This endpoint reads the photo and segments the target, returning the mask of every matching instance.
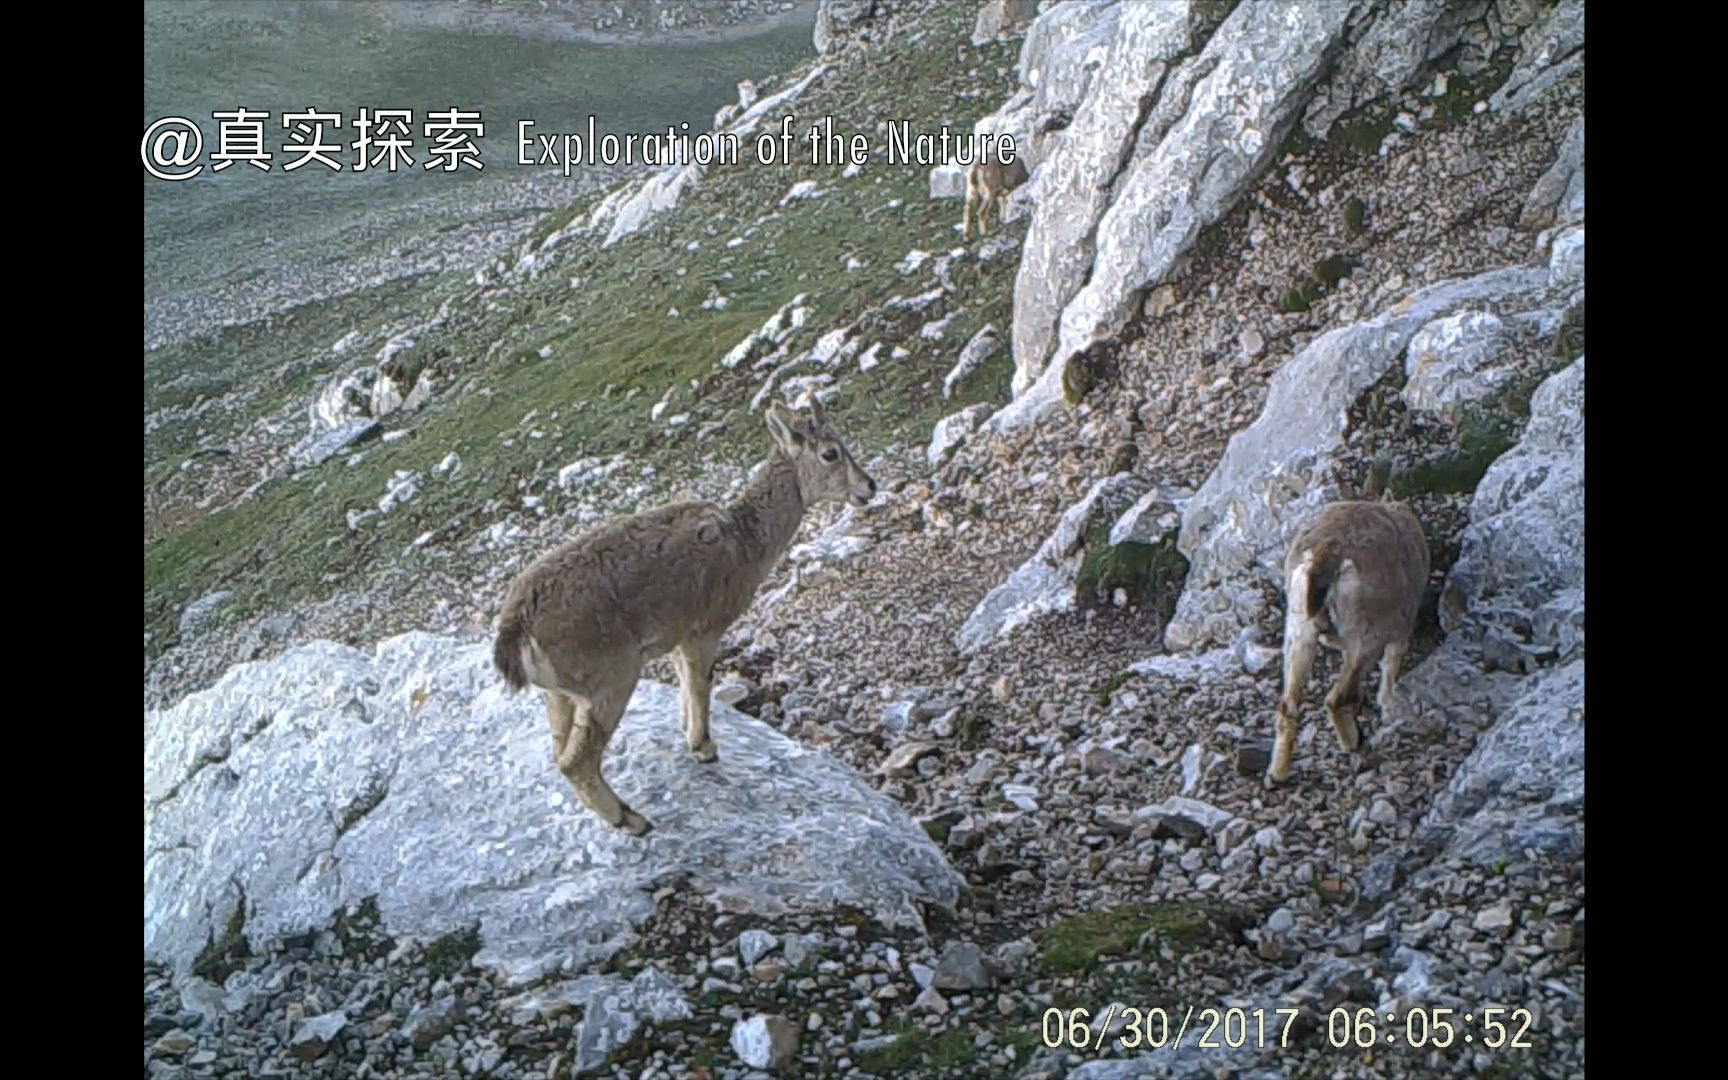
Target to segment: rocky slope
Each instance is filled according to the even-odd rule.
[[[150,1075],[743,1076],[795,1068],[814,1075],[1215,1076],[1584,1075],[1582,4],[1536,2],[1144,5],[1049,3],[1022,35],[1010,4],[972,20],[941,4],[863,5],[875,64],[922,46],[1018,56],[977,122],[1027,133],[1037,165],[1004,233],[958,248],[935,236],[841,309],[811,298],[847,269],[844,249],[714,348],[702,395],[648,388],[659,467],[680,456],[677,432],[716,423],[753,433],[765,389],[823,393],[843,431],[897,366],[922,365],[922,386],[902,387],[920,416],[952,414],[934,442],[884,439],[868,464],[886,491],[869,509],[817,513],[721,657],[720,772],[705,773],[679,751],[665,688],[645,683],[607,768],[621,794],[666,793],[649,843],[627,842],[584,821],[549,764],[535,704],[503,697],[484,669],[484,632],[509,572],[546,543],[606,510],[673,493],[632,454],[589,454],[547,485],[575,496],[500,518],[497,539],[424,570],[375,546],[368,585],[294,613],[253,615],[202,665],[181,644],[149,671],[159,703],[146,712],[146,1061]],[[1364,755],[1338,751],[1318,704],[1336,659],[1317,664],[1291,784],[1269,791],[1260,782],[1278,688],[1281,548],[1311,509],[1357,486],[1377,455],[1424,522],[1435,558],[1430,600],[1393,709],[1368,720]],[[701,176],[599,255],[625,206],[668,178],[632,181],[511,270],[506,290],[671,239],[735,177]],[[854,39],[838,33],[820,63],[769,88],[823,95],[868,85]],[[1472,1045],[1387,1046],[1412,1006],[1446,1009]],[[1148,1053],[1133,1012],[1195,1013],[1188,1042]],[[1244,1009],[1248,1038],[1221,1024],[1203,1047],[1204,1010]],[[1374,1012],[1378,1048],[1336,1041]],[[429,490],[477,460],[473,451],[412,485]],[[730,466],[691,483],[720,494],[742,477]],[[775,184],[773,214],[791,218],[807,202]],[[1490,1007],[1519,1046],[1485,1043]],[[811,172],[813,187],[845,199],[843,178]]]

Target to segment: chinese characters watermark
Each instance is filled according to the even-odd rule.
[[[311,109],[281,114],[280,125],[288,139],[276,149],[286,161],[279,165],[283,172],[292,172],[314,162],[340,173],[345,163],[334,156],[352,150],[351,171],[408,169],[416,164],[410,148],[415,129],[412,109],[360,109],[350,125],[359,135],[352,143],[342,144],[340,133],[344,126],[342,114]],[[141,158],[148,173],[161,180],[178,181],[194,178],[207,168],[215,174],[241,162],[268,173],[278,159],[265,144],[270,113],[239,108],[210,114],[218,122],[217,145],[207,164],[200,159],[204,146],[204,133],[191,119],[175,116],[160,118],[147,128],[141,141]],[[454,172],[464,166],[484,170],[474,139],[486,135],[480,112],[453,108],[427,114],[420,133],[432,143],[420,167]]]

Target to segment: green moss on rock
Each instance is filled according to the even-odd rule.
[[[449,933],[437,939],[428,946],[424,954],[427,967],[435,979],[451,977],[467,967],[481,945],[477,926],[470,926]]]
[[[1361,235],[1365,231],[1366,205],[1359,196],[1352,196],[1345,204],[1343,210],[1343,220],[1346,232],[1349,236],[1354,237]]]
[[[1132,953],[1149,934],[1153,941],[1193,944],[1212,939],[1220,930],[1204,905],[1182,902],[1152,905],[1133,905],[1068,917],[1053,924],[1040,935],[1041,956],[1045,966],[1056,974],[1088,971],[1102,961]]]
[[[1565,311],[1554,345],[1554,354],[1568,364],[1585,353],[1584,308],[1584,301],[1581,299]]]
[[[1302,284],[1289,289],[1279,300],[1277,308],[1281,313],[1295,313],[1308,311],[1312,305],[1319,297],[1318,291],[1310,284]]]
[[[1334,255],[1316,262],[1311,273],[1316,281],[1327,290],[1333,290],[1341,280],[1349,276],[1358,265],[1356,261],[1345,255]]]
[[[239,969],[251,953],[244,931],[245,911],[245,896],[242,892],[221,933],[212,935],[211,940],[196,959],[192,971],[198,976],[218,985],[223,984],[231,973]]]
[[[1391,479],[1391,491],[1395,498],[1405,499],[1425,494],[1457,494],[1473,492],[1490,466],[1515,444],[1529,413],[1530,401],[1541,376],[1525,376],[1496,396],[1466,405],[1460,409],[1457,422],[1458,444],[1456,449],[1428,458]]]
[[[1117,588],[1123,589],[1131,603],[1165,604],[1179,594],[1189,566],[1187,559],[1177,550],[1174,539],[1155,544],[1128,542],[1112,545],[1108,538],[1115,515],[1100,515],[1084,537],[1084,555],[1076,586],[1077,597],[1083,602],[1108,600]]]

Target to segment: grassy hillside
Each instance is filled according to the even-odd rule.
[[[235,592],[224,619],[357,587],[356,575],[384,562],[425,557],[411,542],[428,532],[452,546],[522,508],[523,495],[542,495],[553,515],[564,508],[554,482],[558,468],[579,458],[622,451],[654,464],[658,489],[704,484],[703,471],[712,464],[746,465],[767,446],[758,417],[744,411],[766,373],[718,368],[719,359],[791,298],[808,293],[811,316],[790,345],[793,353],[896,296],[925,291],[930,276],[904,277],[894,267],[913,248],[939,255],[958,245],[959,202],[930,200],[926,167],[887,165],[879,123],[907,120],[915,131],[964,130],[1010,92],[1017,42],[971,48],[972,7],[955,2],[859,61],[837,65],[792,106],[795,132],[828,115],[840,132],[867,134],[876,156],[852,179],[837,165],[743,163],[713,170],[675,212],[608,250],[594,237],[565,244],[561,261],[531,282],[500,288],[479,288],[471,276],[424,278],[334,302],[307,305],[265,325],[238,326],[209,339],[163,350],[150,364],[165,377],[146,388],[147,409],[183,405],[224,388],[207,373],[244,354],[247,368],[271,373],[232,412],[164,426],[146,437],[146,491],[165,488],[192,450],[232,439],[258,415],[278,414],[283,447],[306,431],[305,409],[321,375],[362,367],[390,335],[450,305],[443,329],[416,338],[414,353],[447,374],[437,397],[416,415],[387,417],[385,428],[406,427],[409,437],[359,446],[358,465],[340,455],[317,468],[270,482],[240,503],[146,523],[147,653],[170,644],[180,608],[213,589]],[[989,321],[1006,331],[1014,258],[959,262],[950,277],[959,291],[901,325],[879,327],[882,365],[849,378],[831,410],[864,457],[894,441],[926,439],[934,419],[978,400],[1006,400],[1011,361],[1004,347],[947,402],[940,383],[967,339]],[[345,513],[375,506],[397,470],[424,473],[451,451],[464,463],[454,480],[424,483],[415,500],[350,532]],[[822,197],[779,205],[789,187],[814,180]],[[920,323],[954,314],[940,342],[918,337]],[[340,357],[331,344],[357,330],[365,345]],[[671,390],[661,422],[650,423],[650,408]],[[725,428],[693,444],[694,433],[717,419]],[[724,311],[702,308],[713,291],[728,298]],[[574,216],[575,206],[549,218],[542,232]],[[237,492],[258,480],[255,473],[227,481]],[[689,425],[668,430],[664,419],[689,413]],[[911,355],[887,359],[895,343]]]

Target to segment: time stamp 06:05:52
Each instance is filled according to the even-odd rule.
[[[1114,1005],[1101,1013],[1095,1026],[1089,1009],[1046,1009],[1040,1028],[1045,1046],[1077,1050],[1102,1049],[1102,1044],[1113,1040],[1122,1051],[1180,1046],[1185,1035],[1196,1038],[1202,1048],[1290,1046],[1290,1028],[1301,1012],[1294,1008],[1263,1009],[1209,1008],[1201,1010],[1197,1021],[1190,1006],[1175,1023],[1165,1008],[1140,1009]],[[1402,1045],[1420,1049],[1479,1044],[1490,1049],[1531,1047],[1526,1035],[1535,1018],[1530,1009],[1495,1007],[1466,1011],[1448,1007],[1422,1008],[1381,1014],[1372,1008],[1337,1007],[1328,1012],[1325,1025],[1327,1043],[1336,1049]]]

